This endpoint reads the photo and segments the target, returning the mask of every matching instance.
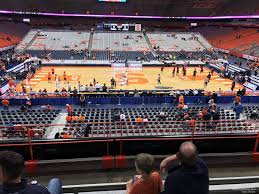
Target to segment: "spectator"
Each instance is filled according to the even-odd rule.
[[[141,97],[140,96],[139,92],[135,89],[134,93],[134,97],[137,98]]]
[[[162,121],[166,120],[166,115],[164,111],[162,110],[161,110],[158,116],[159,120],[163,120]]]
[[[208,102],[210,109],[214,103],[214,99],[211,98]]]
[[[107,87],[105,83],[102,88],[103,93],[104,92],[107,92]]]
[[[259,114],[258,114],[257,110],[253,110],[253,111],[250,116],[250,118],[255,120],[259,118]]]
[[[29,97],[28,99],[27,97],[26,102],[27,110],[31,110],[32,108],[32,103]]]
[[[73,97],[77,97],[78,91],[75,86],[73,92]]]
[[[139,115],[135,120],[137,124],[142,124],[143,122],[143,117],[142,119]]]
[[[45,105],[41,106],[41,107],[44,112],[48,112],[52,110],[53,108],[49,105]]]
[[[73,123],[77,123],[78,121],[78,117],[75,113],[72,117],[72,121]]]
[[[84,94],[81,94],[80,97],[80,102],[81,108],[85,107],[85,101],[86,99]]]
[[[78,82],[78,90],[80,93],[81,89],[81,84],[79,80]]]
[[[101,87],[101,85],[97,82],[95,86],[97,92],[100,91]]]
[[[126,117],[124,113],[120,113],[120,121],[125,121],[126,119]]]
[[[67,82],[68,91],[70,94],[71,90],[71,86],[70,82]]]
[[[72,105],[66,104],[67,109],[67,113],[70,114],[72,114],[73,109]]]
[[[20,108],[21,112],[26,112],[27,110],[26,106],[23,104],[22,104]]]
[[[78,119],[78,120],[80,123],[84,123],[85,121],[85,116],[82,114],[81,114]]]
[[[139,175],[133,176],[135,177],[131,180],[127,182],[127,194],[159,194],[162,190],[162,181],[158,172],[153,172],[154,163],[154,159],[151,155],[142,153],[143,154],[138,154],[135,160],[135,164],[136,170]]]
[[[236,96],[234,99],[234,104],[237,105],[241,102],[241,97],[240,96]]]
[[[178,110],[182,110],[184,106],[184,104],[180,103],[178,105]]]
[[[67,123],[71,123],[72,121],[72,117],[69,113],[66,117],[66,121]]]
[[[184,142],[180,147],[178,153],[174,155],[170,156],[166,158],[161,162],[160,167],[161,172],[168,170],[168,175],[165,181],[164,188],[164,192],[161,194],[184,194],[188,193],[195,194],[209,194],[209,180],[208,169],[204,161],[197,156],[197,150],[195,145],[191,142]],[[173,163],[177,164],[173,168],[169,168]]]
[[[240,115],[243,111],[243,105],[242,107],[241,103],[239,103],[234,107],[234,111],[236,115],[236,119],[239,119],[240,117]]]
[[[55,178],[56,179],[51,179],[46,189],[45,187],[35,184],[27,184],[27,180],[24,178],[22,178],[22,174],[24,167],[24,158],[19,154],[12,151],[3,151],[1,152],[0,153],[0,161],[2,180],[2,185],[0,188],[0,193],[9,193],[36,194],[62,194],[62,184],[60,180]]]
[[[220,113],[215,110],[212,110],[211,113],[212,118],[214,121],[219,120],[220,120]]]
[[[89,137],[90,132],[91,134],[92,126],[89,124],[84,124],[83,128],[84,132],[84,137]]]
[[[9,109],[9,100],[8,99],[4,99],[2,100],[2,104],[3,106],[5,111],[8,111]]]

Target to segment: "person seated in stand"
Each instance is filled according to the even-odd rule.
[[[166,113],[162,110],[161,110],[158,116],[159,120],[163,120],[162,121],[166,120]]]
[[[164,191],[160,194],[209,194],[209,176],[208,167],[202,159],[198,157],[197,150],[196,146],[191,142],[185,142],[181,144],[178,152],[174,155],[168,157],[163,160],[160,165],[160,171],[163,172],[168,171],[168,175],[165,181],[164,186]]]
[[[135,164],[136,170],[138,174],[139,175],[135,175],[133,179],[129,180],[127,183],[127,189],[126,193],[129,194],[160,194],[160,193],[163,189],[162,181],[160,176],[158,172],[153,171],[154,165],[154,157],[149,154],[143,153],[136,155]]]
[[[79,122],[78,121],[78,116],[75,114],[73,114],[72,118],[72,122],[75,123]]]
[[[81,114],[78,119],[78,120],[80,123],[84,123],[85,121],[85,116],[82,114]]]
[[[254,119],[255,120],[259,118],[259,114],[258,114],[257,110],[253,110],[250,116],[250,119]]]
[[[138,116],[135,120],[137,124],[142,124],[143,122],[143,118],[140,116]]]
[[[0,192],[2,194],[53,194],[62,194],[62,184],[60,180],[56,178],[50,180],[48,184],[47,188],[37,184],[38,183],[34,181],[33,183],[29,184],[27,183],[27,179],[23,177],[23,173],[24,167],[25,165],[23,156],[18,153],[11,151],[1,151],[0,154],[0,172],[1,176],[0,181],[1,181]]]
[[[41,107],[43,111],[44,112],[48,112],[54,109],[48,104],[49,105],[42,105]]]
[[[67,123],[71,123],[72,122],[72,118],[71,114],[68,114],[67,118],[66,116],[66,121]]]
[[[20,108],[21,113],[22,112],[26,112],[27,110],[26,106],[23,104],[22,104]]]

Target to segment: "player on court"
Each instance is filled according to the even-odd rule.
[[[203,67],[204,66],[200,65],[200,73],[203,73]]]
[[[174,65],[172,72],[172,77],[175,77],[175,73],[176,67]]]
[[[51,83],[51,74],[52,73],[48,72],[48,83]]]
[[[112,76],[111,83],[111,88],[116,88],[116,81]]]
[[[96,79],[94,77],[93,81],[93,85],[95,88],[96,83]]]
[[[178,77],[179,73],[179,66],[177,64],[176,70],[176,74]]]
[[[56,88],[58,88],[59,84],[59,79],[57,75],[58,74],[55,74],[55,78]]]
[[[187,70],[185,66],[183,66],[183,75],[185,78],[187,71]]]
[[[124,75],[124,80],[126,83],[127,86],[128,84],[128,72],[126,70],[126,73]]]
[[[164,69],[164,65],[162,65],[161,69],[161,73],[163,73]]]
[[[52,75],[56,74],[55,73],[54,67],[52,67],[51,70]]]
[[[67,79],[65,70],[63,74],[64,81],[68,80]]]
[[[204,83],[204,88],[206,88],[209,82],[209,78],[207,77],[206,76]]]
[[[161,84],[161,75],[159,73],[157,79],[157,84]]]
[[[197,72],[196,67],[193,72],[193,79],[195,79],[197,74]]]
[[[57,89],[61,90],[61,81],[59,77],[58,76],[57,85]]]

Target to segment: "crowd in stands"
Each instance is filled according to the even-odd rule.
[[[160,172],[156,170],[155,161],[152,155],[145,153],[138,154],[135,159],[135,164],[137,175],[134,175],[133,179],[129,180],[126,185],[126,194],[139,194],[143,193],[150,194],[168,194],[175,193],[179,194],[190,193],[209,194],[209,172],[206,163],[198,155],[197,147],[191,142],[183,142],[181,145],[177,153],[166,158],[160,163]],[[42,186],[35,181],[28,183],[26,177],[24,177],[23,172],[25,164],[23,156],[21,154],[11,151],[0,151],[0,171],[1,175],[0,180],[0,193],[13,193],[34,194],[62,194],[62,184],[60,179],[54,178],[50,180],[47,187]],[[164,183],[163,183],[160,175],[168,171],[168,174]]]
[[[21,79],[25,76],[18,72],[11,71],[7,71],[10,69],[20,64],[31,57],[30,55],[22,54],[14,54],[14,50],[13,49],[9,49],[11,50],[8,50],[0,52],[0,86],[2,86],[9,82],[10,80]]]

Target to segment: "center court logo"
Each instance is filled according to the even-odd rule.
[[[149,81],[146,79],[144,74],[142,73],[134,73],[130,72],[127,74],[128,80],[128,84],[147,84]],[[123,78],[123,76],[126,74],[124,73],[117,73],[115,76],[117,81],[119,84],[124,81]]]

